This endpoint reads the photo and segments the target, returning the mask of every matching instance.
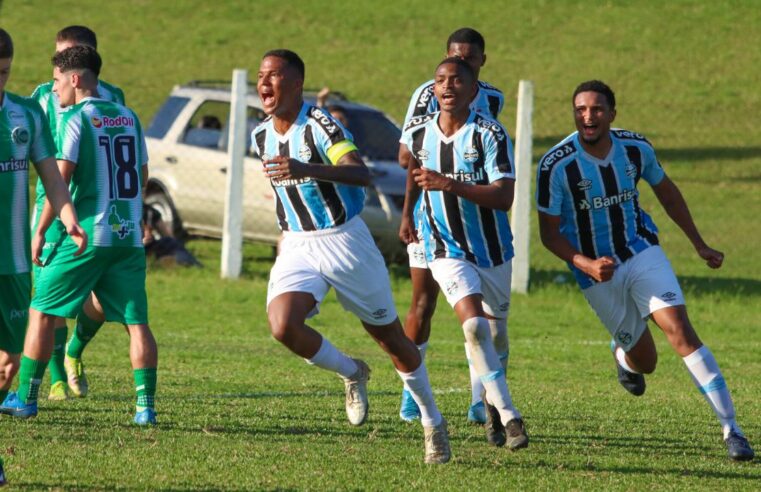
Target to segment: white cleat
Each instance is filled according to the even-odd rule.
[[[448,462],[451,457],[451,453],[446,420],[443,417],[439,425],[428,427],[424,426],[425,456],[424,460],[426,464],[443,464]]]
[[[77,397],[84,397],[87,395],[89,387],[81,359],[76,359],[65,355],[64,360],[64,367],[66,371],[68,380],[68,386],[70,393]]]
[[[369,406],[367,392],[367,383],[370,378],[370,369],[364,361],[357,359],[353,359],[358,367],[357,371],[351,377],[347,378],[342,377],[345,385],[345,401],[346,413],[349,421],[352,425],[359,426],[363,424],[366,420]]]

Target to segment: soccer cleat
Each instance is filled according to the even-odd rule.
[[[451,452],[449,443],[449,439],[446,420],[442,417],[441,421],[438,425],[429,427],[424,426],[425,456],[424,460],[426,464],[443,464],[448,462],[451,457]]]
[[[85,397],[88,392],[88,384],[86,376],[84,372],[84,366],[80,359],[75,358],[65,355],[64,360],[64,367],[66,371],[68,380],[68,386],[71,393],[77,397]]]
[[[68,388],[67,384],[63,381],[58,381],[51,385],[50,391],[48,396],[48,400],[58,401],[67,400],[69,397],[68,392]]]
[[[155,410],[151,408],[147,408],[143,410],[136,412],[134,419],[134,424],[141,426],[153,426],[157,425],[156,414]]]
[[[731,431],[725,441],[727,448],[729,458],[736,461],[748,461],[754,459],[754,452],[747,439],[742,435],[734,431]]]
[[[406,389],[403,389],[400,410],[399,415],[401,419],[407,422],[411,422],[421,417],[421,412],[410,391]]]
[[[367,394],[367,383],[370,378],[370,369],[364,361],[357,359],[353,359],[358,367],[357,372],[348,378],[343,378],[345,386],[345,406],[348,419],[351,424],[357,426],[361,425],[366,421],[369,406]]]
[[[505,426],[506,444],[510,450],[515,450],[528,447],[529,440],[523,420],[519,418],[510,420]]]
[[[17,394],[13,392],[9,392],[5,399],[0,406],[0,413],[1,413],[15,417],[25,419],[37,416],[38,410],[36,401],[31,403],[25,403],[19,398]]]
[[[487,422],[486,413],[485,407],[483,401],[478,401],[469,407],[467,418],[468,422],[475,424],[481,425]]]
[[[646,385],[644,375],[630,372],[625,369],[616,361],[619,383],[630,393],[635,396],[640,396],[645,393]]]
[[[505,428],[501,422],[501,418],[497,409],[486,400],[485,390],[481,396],[485,407],[486,421],[484,425],[487,441],[492,445],[498,447],[504,446],[506,442]]]

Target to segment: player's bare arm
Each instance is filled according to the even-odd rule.
[[[507,211],[511,208],[514,195],[514,179],[501,179],[487,185],[472,185],[450,178],[430,169],[421,168],[413,171],[414,179],[419,187],[427,191],[444,191],[464,198],[480,206],[493,209]]]
[[[271,179],[290,179],[311,178],[319,180],[336,182],[344,184],[359,186],[368,186],[372,183],[369,171],[356,151],[352,151],[341,157],[335,165],[329,166],[321,164],[304,163],[295,159],[282,156],[276,156],[263,162],[265,175]]]
[[[407,169],[414,159],[413,155],[409,150],[405,144],[401,144],[399,149],[398,160],[399,164],[403,169]]]
[[[421,190],[414,178],[414,171],[421,168],[420,164],[403,143],[400,147],[400,165],[407,170],[407,177],[405,194],[405,198],[401,220],[399,236],[402,241],[406,244],[417,242],[417,232],[415,228],[413,215]],[[404,149],[408,157],[404,165],[402,163],[402,149]]]
[[[75,253],[76,257],[83,252],[87,245],[87,235],[80,226],[76,212],[72,204],[68,187],[75,165],[67,161],[58,161],[58,165],[52,157],[35,164],[36,169],[42,181],[46,191],[46,201],[40,217],[37,229],[32,240],[32,259],[34,263],[41,266],[40,256],[45,240],[45,233],[57,214],[59,215],[68,235],[76,242],[79,247]]]
[[[680,227],[691,242],[699,256],[705,260],[707,265],[711,268],[720,268],[724,259],[723,253],[708,246],[702,238],[694,222],[685,199],[678,188],[666,175],[658,184],[652,186],[653,191],[670,218]]]
[[[596,259],[590,258],[584,255],[572,246],[570,242],[561,234],[560,229],[561,217],[539,212],[539,217],[540,235],[543,245],[554,254],[563,260],[572,264],[586,274],[600,282],[604,282],[611,279],[616,267],[615,259],[605,256]]]

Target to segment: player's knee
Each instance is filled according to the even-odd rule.
[[[277,312],[269,312],[268,316],[271,334],[278,342],[284,343],[288,340],[292,331],[291,324],[288,316]]]
[[[485,318],[479,317],[474,317],[468,319],[463,322],[462,326],[465,337],[467,343],[475,345],[481,345],[490,337],[488,322]]]

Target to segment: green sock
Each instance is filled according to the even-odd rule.
[[[80,359],[85,348],[101,327],[103,322],[93,320],[84,313],[85,312],[81,310],[76,320],[76,327],[67,347],[66,352],[69,357]]]
[[[40,361],[29,358],[22,355],[19,377],[18,396],[24,403],[31,403],[37,401],[39,387],[47,365],[46,361]]]
[[[154,400],[157,383],[157,368],[142,368],[133,370],[137,397],[136,407],[138,412],[149,408],[154,409]]]
[[[62,381],[66,382],[67,378],[64,366],[64,352],[69,329],[64,325],[55,329],[55,339],[54,346],[51,358],[48,364],[51,376],[51,385],[57,382]]]

